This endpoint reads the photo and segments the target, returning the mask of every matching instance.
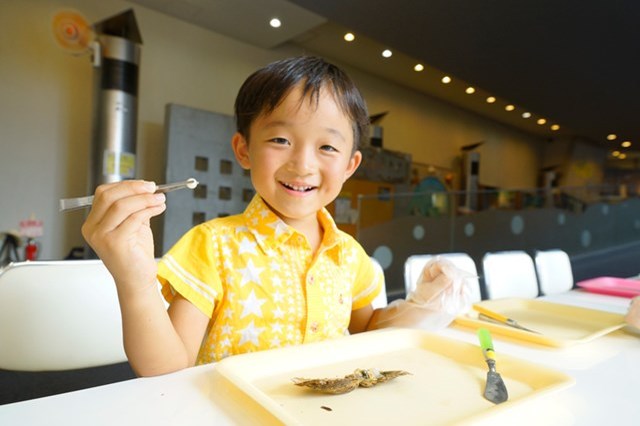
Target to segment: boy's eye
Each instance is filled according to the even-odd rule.
[[[332,152],[338,152],[338,150],[334,147],[330,145],[324,145],[320,147],[320,149],[325,151]]]
[[[276,137],[277,138],[272,138],[268,140],[270,141],[279,144],[287,144],[288,142],[288,140],[284,138]]]

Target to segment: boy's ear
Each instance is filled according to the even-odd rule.
[[[232,147],[237,161],[243,169],[250,169],[250,165],[249,150],[248,143],[243,135],[238,132],[236,132],[233,136],[231,141]]]
[[[346,169],[343,182],[353,175],[361,163],[362,159],[362,154],[358,149],[351,157],[348,164],[347,169]]]

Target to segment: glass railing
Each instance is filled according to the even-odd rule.
[[[617,188],[606,186],[586,186],[543,189],[493,190],[437,192],[384,193],[359,195],[354,217],[356,237],[370,254],[376,257],[385,269],[390,291],[403,289],[402,281],[404,262],[410,254],[433,253],[468,252],[478,263],[486,252],[505,250],[525,250],[531,253],[541,249],[560,248],[572,255],[588,252],[640,240],[640,196],[620,196]]]

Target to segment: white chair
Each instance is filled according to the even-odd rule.
[[[549,250],[540,250],[536,251],[534,258],[541,293],[545,295],[561,293],[571,290],[574,284],[574,281],[570,259],[567,253],[560,249],[551,249]]]
[[[382,288],[380,292],[372,302],[371,304],[374,309],[383,308],[387,306],[388,302],[386,290],[386,283]],[[383,274],[383,269],[379,262],[374,257],[370,257],[375,268],[379,270]]]
[[[524,298],[534,298],[538,296],[539,292],[535,268],[533,260],[529,254],[524,251],[518,250],[509,251],[489,252],[483,256],[483,266],[484,280],[488,298],[495,299],[511,297]]]
[[[406,294],[414,290],[417,282],[421,274],[425,264],[434,257],[438,256],[450,261],[458,268],[472,275],[473,278],[468,279],[470,286],[472,302],[477,302],[481,300],[481,294],[477,268],[474,260],[467,253],[444,253],[442,254],[417,254],[409,256],[405,262],[404,270],[405,282],[405,288]]]
[[[38,261],[13,263],[0,274],[0,369],[19,371],[59,371],[101,366],[127,361],[123,346],[120,310],[115,285],[112,277],[100,260],[71,260],[67,261]]]

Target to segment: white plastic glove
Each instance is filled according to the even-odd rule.
[[[376,326],[383,327],[387,326],[420,328],[432,331],[441,329],[449,325],[456,316],[467,311],[471,305],[471,292],[467,279],[473,275],[458,268],[451,262],[436,256],[425,265],[414,290],[408,294],[406,300],[397,300],[391,303],[380,316]]]

